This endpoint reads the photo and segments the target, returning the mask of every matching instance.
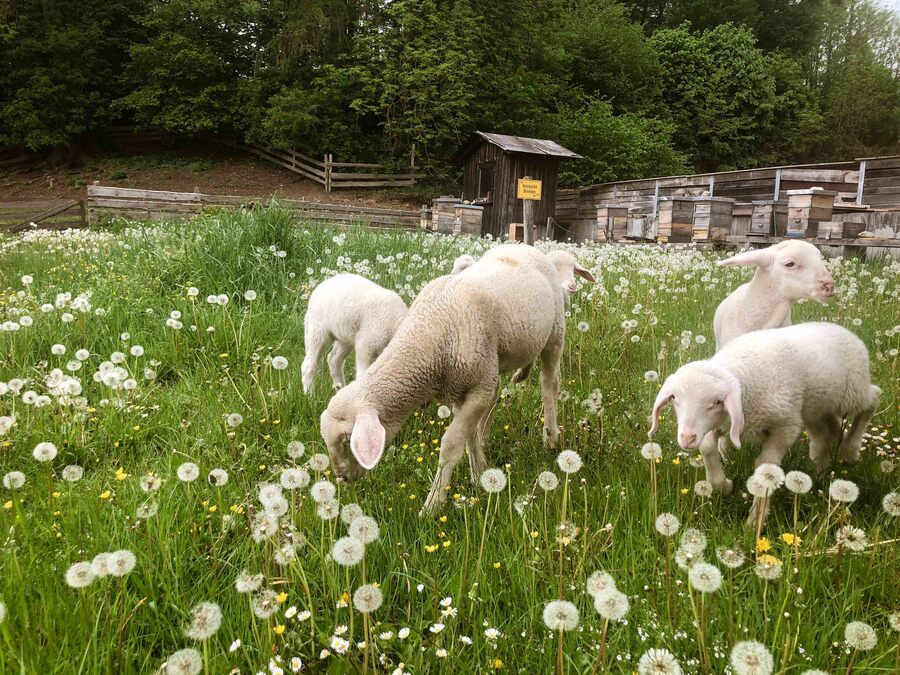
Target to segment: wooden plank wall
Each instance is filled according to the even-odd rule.
[[[67,229],[84,227],[86,223],[83,202],[78,200],[61,199],[39,199],[4,202],[0,202],[0,231],[13,232],[21,231],[29,228],[32,221],[42,229]]]
[[[93,185],[88,187],[88,219],[91,224],[105,219],[122,218],[154,221],[191,216],[209,208],[220,207],[234,208],[268,203],[271,198],[203,194],[198,192],[188,193],[121,188]],[[420,212],[403,210],[324,204],[299,200],[285,200],[278,201],[279,205],[295,210],[299,218],[303,220],[343,223],[360,223],[373,227],[416,228],[420,224]]]
[[[877,208],[900,205],[900,157],[889,157],[885,158],[866,159],[866,164],[863,189],[863,202]]]

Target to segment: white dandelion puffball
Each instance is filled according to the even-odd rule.
[[[277,609],[278,604],[277,601],[276,593],[270,589],[263,589],[256,593],[252,599],[252,605],[253,613],[260,619],[267,619],[273,615]]]
[[[100,578],[111,574],[112,554],[108,552],[104,552],[96,555],[91,562],[91,567],[95,577]]]
[[[85,470],[80,465],[67,465],[62,471],[62,478],[68,482],[76,482],[82,479]]]
[[[638,675],[681,675],[682,671],[679,663],[672,653],[664,649],[651,649],[642,655],[638,663]]]
[[[52,345],[51,350],[52,355],[61,355],[65,354],[66,350],[65,346],[59,343]]]
[[[555,631],[571,631],[577,627],[579,619],[579,613],[577,608],[573,603],[562,600],[555,600],[546,604],[543,611],[543,620],[548,629]]]
[[[353,605],[356,610],[362,613],[369,613],[373,612],[379,608],[383,601],[383,595],[381,590],[377,587],[371,584],[366,584],[356,589],[353,595]]]
[[[19,471],[12,471],[4,474],[2,481],[3,486],[8,489],[19,489],[25,484],[26,480],[25,474]]]
[[[328,455],[321,453],[316,453],[309,458],[308,464],[313,471],[322,472],[328,468],[330,461]]]
[[[157,491],[162,485],[162,480],[158,477],[151,475],[147,475],[142,478],[139,484],[141,489],[146,493]]]
[[[614,579],[609,573],[601,570],[597,570],[590,575],[586,582],[586,589],[589,594],[594,597],[608,590],[616,590],[616,585]]]
[[[340,506],[337,500],[331,499],[318,503],[316,510],[316,514],[318,518],[328,521],[336,519],[340,514]]]
[[[33,283],[33,277],[30,275],[23,275],[21,278],[21,282],[25,285],[29,285]]]
[[[94,580],[95,576],[91,563],[86,561],[81,561],[73,564],[69,567],[65,575],[65,580],[68,586],[77,589],[86,587]]]
[[[178,675],[199,675],[203,667],[203,657],[196,649],[190,648],[186,648],[173,653],[167,660],[161,672],[177,674]]]
[[[707,543],[707,538],[702,532],[694,528],[685,528],[680,539],[680,548],[686,551],[696,554],[700,554],[705,550]]]
[[[655,527],[658,533],[666,537],[673,537],[677,532],[680,525],[679,519],[672,513],[665,512],[658,516],[655,522]]]
[[[484,471],[481,476],[480,481],[481,485],[486,492],[491,493],[497,493],[501,492],[506,488],[507,482],[506,476],[502,470],[497,468],[491,468]]]
[[[858,497],[859,493],[859,489],[857,485],[849,480],[837,479],[832,482],[829,487],[829,495],[832,500],[844,503],[853,503]]]
[[[859,528],[849,525],[842,525],[836,533],[836,541],[838,546],[854,552],[860,552],[864,550],[868,544],[865,531]]]
[[[572,450],[564,450],[557,456],[557,464],[562,471],[567,474],[573,474],[577,472],[582,468],[583,464],[582,460],[578,453]]]
[[[882,500],[882,506],[887,515],[894,517],[900,517],[900,493],[896,492],[891,492],[886,494]]]
[[[144,347],[140,345],[133,345],[129,350],[131,355],[137,357],[143,356],[145,352]]]
[[[271,365],[276,370],[284,370],[288,367],[289,363],[287,358],[282,356],[276,356],[272,358]]]
[[[262,574],[250,574],[247,570],[243,570],[237,577],[235,581],[235,588],[238,593],[253,593],[261,588],[264,578]]]
[[[300,441],[290,441],[287,445],[287,455],[293,459],[298,459],[304,454],[305,450],[305,445]]]
[[[254,301],[257,297],[257,292],[251,289],[247,289],[249,290],[245,291],[244,296],[245,300],[249,301],[250,302]]]
[[[309,484],[311,479],[309,473],[303,470],[296,468],[288,468],[282,471],[279,481],[281,486],[286,490],[290,490],[301,489],[305,487]]]
[[[217,487],[224,486],[229,481],[229,475],[226,470],[219,468],[215,468],[208,473],[208,480],[211,485]]]
[[[315,502],[320,503],[333,500],[336,494],[336,486],[328,480],[321,480],[312,485],[310,491],[310,495]]]
[[[774,562],[767,559],[758,561],[753,569],[755,574],[760,578],[766,581],[774,581],[781,577],[783,566],[781,562]]]
[[[712,484],[707,480],[701,480],[696,482],[694,486],[694,491],[698,496],[706,498],[711,497],[713,492]]]
[[[230,413],[225,418],[227,426],[232,428],[236,428],[242,424],[244,420],[243,416],[239,413]]]
[[[147,502],[137,507],[135,514],[136,518],[145,520],[154,517],[158,512],[158,503],[151,501],[152,502]]]
[[[643,445],[640,451],[642,457],[647,460],[656,460],[662,456],[662,448],[658,443],[648,442]]]
[[[752,474],[746,481],[746,488],[748,493],[753,496],[758,498],[767,497],[771,491],[766,488],[764,483],[756,474]]]
[[[369,544],[375,541],[379,538],[380,532],[378,523],[372,518],[368,516],[362,515],[353,519],[348,528],[349,534],[365,544]]]
[[[58,452],[57,448],[53,443],[47,442],[41,442],[36,445],[32,454],[35,459],[40,462],[45,462],[52,461],[57,456]]]
[[[888,622],[891,629],[897,632],[900,632],[900,610],[896,610],[888,616]]]
[[[748,640],[736,643],[732,649],[730,657],[730,661],[736,675],[770,675],[774,669],[774,660],[767,647],[760,642]]]
[[[180,464],[176,471],[176,474],[179,480],[187,483],[195,481],[199,477],[200,473],[199,467],[194,462],[187,462]]]
[[[692,588],[702,593],[712,593],[716,591],[720,588],[722,581],[722,576],[720,570],[715,566],[709,563],[703,562],[699,562],[692,566],[688,573],[688,577]]]
[[[352,566],[358,564],[362,560],[365,550],[365,546],[361,540],[351,536],[346,536],[339,539],[334,543],[331,553],[333,559],[341,566]]]
[[[81,349],[76,350],[75,354],[75,358],[79,361],[84,361],[90,358],[90,352],[86,349]]]
[[[602,618],[612,621],[619,621],[623,619],[629,610],[629,602],[627,596],[623,593],[615,589],[609,589],[593,597],[595,608]]]
[[[782,486],[785,480],[785,475],[781,467],[773,463],[763,463],[757,467],[753,474],[757,479],[762,487],[769,492],[773,492]]]
[[[282,487],[278,484],[264,482],[259,484],[258,489],[258,499],[267,509],[273,506],[283,499]]]
[[[341,505],[340,519],[348,525],[357,517],[364,515],[363,509],[359,504],[353,503]]]
[[[856,621],[851,622],[846,625],[844,634],[846,643],[850,648],[862,651],[868,651],[874,648],[877,644],[877,635],[874,629],[869,625],[863,622]]]
[[[785,487],[791,492],[795,494],[806,494],[811,490],[813,482],[810,476],[801,471],[789,471],[785,477]]]
[[[440,419],[446,419],[450,417],[451,411],[449,407],[445,405],[440,405],[437,411],[437,414]]]
[[[644,380],[647,382],[654,382],[658,380],[659,376],[658,372],[654,370],[649,370],[644,373]]]
[[[682,547],[680,547],[676,552],[674,556],[674,560],[679,567],[684,570],[687,571],[698,562],[702,562],[703,559],[702,552],[699,553],[690,551]]]
[[[134,568],[136,564],[136,556],[131,550],[123,549],[112,553],[109,561],[110,565],[110,574],[113,576],[121,577],[130,573]]]
[[[741,567],[745,560],[744,555],[739,551],[722,546],[718,548],[716,552],[718,560],[727,568],[734,569]]]
[[[548,492],[556,489],[559,484],[559,479],[556,474],[550,471],[543,471],[538,475],[537,484],[541,489]]]
[[[222,612],[218,604],[210,602],[203,602],[196,605],[191,611],[192,615],[190,624],[185,627],[184,632],[185,636],[190,639],[200,641],[208,639],[214,635],[220,628],[222,620]]]

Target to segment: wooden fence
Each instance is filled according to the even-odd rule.
[[[190,193],[134,189],[92,185],[87,187],[87,206],[89,223],[95,223],[104,219],[119,218],[155,221],[174,218],[187,217],[213,207],[227,207],[231,208],[269,203],[272,198],[205,194],[198,192]],[[285,199],[277,201],[279,205],[293,210],[301,220],[364,224],[371,227],[390,228],[414,228],[420,225],[420,212],[403,210],[327,204],[298,200]]]
[[[35,225],[43,229],[66,229],[86,226],[85,204],[83,200],[69,200],[50,199],[46,200],[29,200],[5,202],[0,202],[0,231],[17,233],[23,231]]]

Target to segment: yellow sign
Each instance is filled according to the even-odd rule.
[[[539,201],[541,197],[542,180],[524,179],[518,179],[517,192],[517,198],[527,200],[532,200]]]

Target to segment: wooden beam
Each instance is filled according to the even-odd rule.
[[[856,198],[856,204],[861,205],[862,203],[864,191],[864,186],[866,167],[867,160],[864,159],[860,161],[858,182]]]

